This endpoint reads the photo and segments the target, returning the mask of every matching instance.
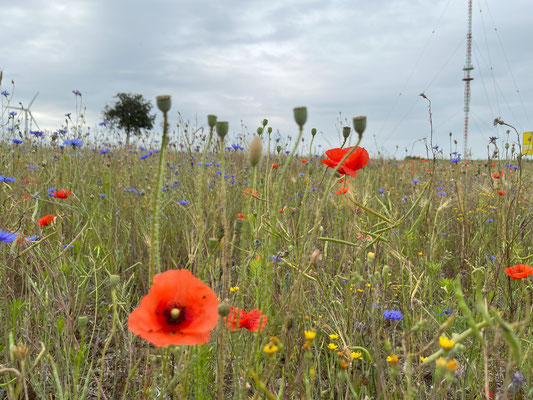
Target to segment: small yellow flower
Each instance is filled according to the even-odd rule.
[[[345,360],[341,360],[339,364],[339,368],[342,370],[344,370],[348,369],[349,365],[350,364],[346,361]]]
[[[421,256],[424,254],[422,252],[418,252],[418,255]]]
[[[372,286],[370,285],[372,284],[368,283],[365,285],[370,288]]]
[[[230,292],[237,292],[239,289],[239,287],[237,286],[233,287],[230,287]]]
[[[450,350],[454,347],[455,343],[454,341],[445,336],[440,336],[439,339],[439,343],[442,349],[443,348],[445,350]]]
[[[364,291],[365,290],[359,289],[357,289],[358,292],[363,293]]]
[[[307,340],[304,344],[303,347],[304,350],[309,350],[311,346],[311,342]]]
[[[367,257],[370,261],[374,259],[375,257],[375,253],[373,252],[368,252]]]
[[[420,356],[420,361],[423,363],[427,358],[427,357]]]
[[[343,357],[344,355],[344,353],[340,351],[339,350],[337,354],[339,357]]]
[[[443,357],[439,357],[436,361],[436,367],[438,368],[442,368],[446,367],[447,363],[445,359]]]
[[[311,341],[316,337],[316,332],[314,331],[304,331],[304,333],[306,340]]]
[[[268,344],[264,346],[263,351],[264,352],[269,355],[272,355],[276,353],[279,349],[280,348],[272,343],[268,343]]]
[[[454,372],[458,369],[458,365],[456,361],[452,359],[447,362],[446,367],[449,371]]]
[[[330,334],[329,337],[331,340],[335,340],[339,338],[339,336],[335,334]]]
[[[390,355],[392,356],[388,356],[386,360],[388,362],[392,365],[395,366],[399,363],[399,359],[397,355]]]
[[[332,350],[337,350],[338,348],[338,346],[336,344],[332,343],[331,342],[328,346],[329,349]]]
[[[349,356],[355,360],[359,359],[361,357],[362,353],[358,352],[352,352]]]
[[[273,336],[269,338],[270,342],[271,343],[275,345],[279,344],[280,342],[279,338],[275,337],[277,336]]]

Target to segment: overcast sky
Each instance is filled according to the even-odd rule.
[[[241,133],[241,119],[250,132],[255,130],[264,117],[283,135],[296,135],[291,108],[298,106],[308,106],[307,138],[312,127],[319,130],[319,143],[326,147],[337,147],[341,144],[337,131],[339,113],[346,118],[367,114],[368,122],[363,144],[375,157],[379,149],[390,156],[404,157],[406,147],[409,153],[424,154],[424,147],[420,139],[429,136],[428,102],[419,96],[422,91],[431,99],[433,108],[434,142],[449,152],[449,131],[458,140],[459,153],[463,152],[463,67],[465,63],[467,18],[467,0],[355,0],[183,1],[81,0],[61,1],[55,0],[9,2],[1,0],[0,68],[3,72],[2,90],[11,91],[10,80],[16,81],[12,105],[28,103],[36,92],[40,92],[31,109],[41,129],[55,130],[61,126],[65,113],[74,112],[76,100],[71,90],[79,90],[83,95],[87,124],[93,126],[102,121],[102,110],[117,92],[141,93],[150,100],[159,94],[171,94],[173,101],[171,122],[177,122],[177,110],[187,119],[204,121],[211,112],[230,122],[230,133]],[[474,0],[473,29],[471,117],[469,144],[475,157],[485,157],[489,136],[505,137],[504,131],[491,125],[497,116],[525,131],[533,130],[533,1]]]

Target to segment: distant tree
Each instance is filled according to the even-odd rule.
[[[106,105],[103,112],[104,118],[125,131],[126,135],[126,143],[129,144],[131,134],[140,135],[142,129],[152,129],[156,115],[149,115],[152,108],[151,102],[145,99],[141,94],[122,93],[118,93],[114,96],[117,100],[112,107]]]

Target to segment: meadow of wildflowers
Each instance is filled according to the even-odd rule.
[[[185,123],[169,126],[170,96],[160,96],[156,102],[164,117],[163,132],[128,146],[105,140],[112,127],[100,123],[100,137],[86,138],[84,120],[49,134],[24,136],[12,115],[3,127],[0,145],[0,279],[2,283],[0,341],[0,398],[21,399],[410,399],[443,398],[464,399],[531,398],[533,373],[531,329],[533,256],[531,197],[533,169],[511,134],[505,139],[487,138],[490,157],[484,160],[465,160],[452,147],[446,156],[439,147],[429,148],[426,154],[403,160],[371,159],[365,148],[366,117],[354,117],[353,126],[341,129],[345,142],[326,150],[312,144],[317,130],[310,129],[306,107],[294,108],[296,147],[276,138],[266,118],[252,136],[235,143],[228,123],[208,115],[205,128]]]

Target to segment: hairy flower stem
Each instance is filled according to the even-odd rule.
[[[105,355],[108,348],[115,333],[118,317],[117,308],[117,304],[116,289],[114,286],[111,290],[112,305],[113,311],[112,324],[111,331],[104,345],[102,352],[100,377],[98,383],[98,391],[97,398],[98,400],[101,398],[102,390],[102,385],[104,373],[104,367]]]
[[[222,256],[221,264],[222,272],[222,285],[220,294],[224,292],[227,288],[227,247],[229,232],[229,225],[227,215],[227,209],[228,205],[227,198],[227,192],[226,181],[223,175],[222,178],[222,189],[221,193],[222,215],[222,222],[224,230],[224,234],[221,240],[222,252],[221,250]],[[221,166],[224,175],[226,166],[225,159],[224,146],[224,140],[225,139],[221,138],[220,143]]]
[[[205,202],[204,195],[204,189],[206,182],[204,181],[205,177],[205,170],[204,166],[207,154],[208,151],[211,145],[214,129],[213,127],[210,127],[209,135],[207,144],[202,154],[201,161],[200,178],[198,184],[197,213],[198,217],[198,261],[197,265],[201,265],[202,261],[203,253],[203,245],[205,242],[205,219],[203,213],[204,206]]]
[[[149,285],[151,285],[154,277],[154,268],[157,273],[161,272],[161,257],[159,249],[159,233],[160,221],[161,201],[160,197],[164,179],[163,170],[163,165],[166,158],[166,149],[168,141],[168,121],[167,112],[164,112],[163,134],[159,159],[155,191],[153,202],[153,207],[151,233],[150,255],[149,274]]]

